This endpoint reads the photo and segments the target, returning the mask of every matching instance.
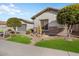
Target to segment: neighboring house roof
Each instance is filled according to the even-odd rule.
[[[6,25],[6,21],[0,21],[0,25]]]
[[[19,19],[25,23],[33,24],[33,22],[25,20]],[[0,25],[6,25],[6,21],[0,21]]]
[[[60,10],[57,9],[48,7],[48,8],[45,9],[33,16],[31,19],[34,19],[43,13],[48,11],[52,11],[50,10],[58,12]]]
[[[33,22],[31,21],[20,19],[22,21],[26,23],[33,24]]]

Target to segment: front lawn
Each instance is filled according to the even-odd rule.
[[[31,38],[28,37],[23,35],[12,35],[12,36],[7,39],[7,40],[11,41],[16,42],[27,44],[31,43]]]
[[[49,48],[62,50],[68,51],[75,52],[79,53],[79,40],[69,41],[64,40],[64,38],[59,39],[61,38],[58,39],[58,38],[55,39],[47,40],[43,40],[39,42],[38,41],[35,45],[37,46]]]

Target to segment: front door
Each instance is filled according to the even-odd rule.
[[[48,19],[43,19],[45,20],[41,20],[41,26],[43,31],[47,31],[48,29]]]

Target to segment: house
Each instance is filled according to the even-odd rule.
[[[0,29],[2,30],[6,30],[7,29],[6,22],[7,21],[0,21]]]
[[[57,18],[57,14],[59,10],[54,8],[49,8],[51,7],[47,8],[41,11],[35,15],[31,18],[34,22],[34,31],[37,32],[37,27],[39,27],[40,26],[42,30],[42,33],[49,35],[55,35],[59,34],[64,31],[64,26],[57,23],[56,16]],[[79,31],[78,29],[79,27],[78,28],[79,25],[77,25],[77,26],[76,28],[76,24],[73,28],[73,31]]]
[[[33,28],[33,22],[25,20],[20,20],[22,24],[22,26],[21,27],[17,27],[16,31],[22,33],[26,33],[26,31]],[[9,29],[13,29],[14,28],[8,27],[6,25],[6,21],[0,21],[0,29],[5,31]]]

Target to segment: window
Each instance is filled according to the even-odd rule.
[[[41,20],[41,25],[43,30],[48,30],[48,19],[43,19],[45,20]]]

